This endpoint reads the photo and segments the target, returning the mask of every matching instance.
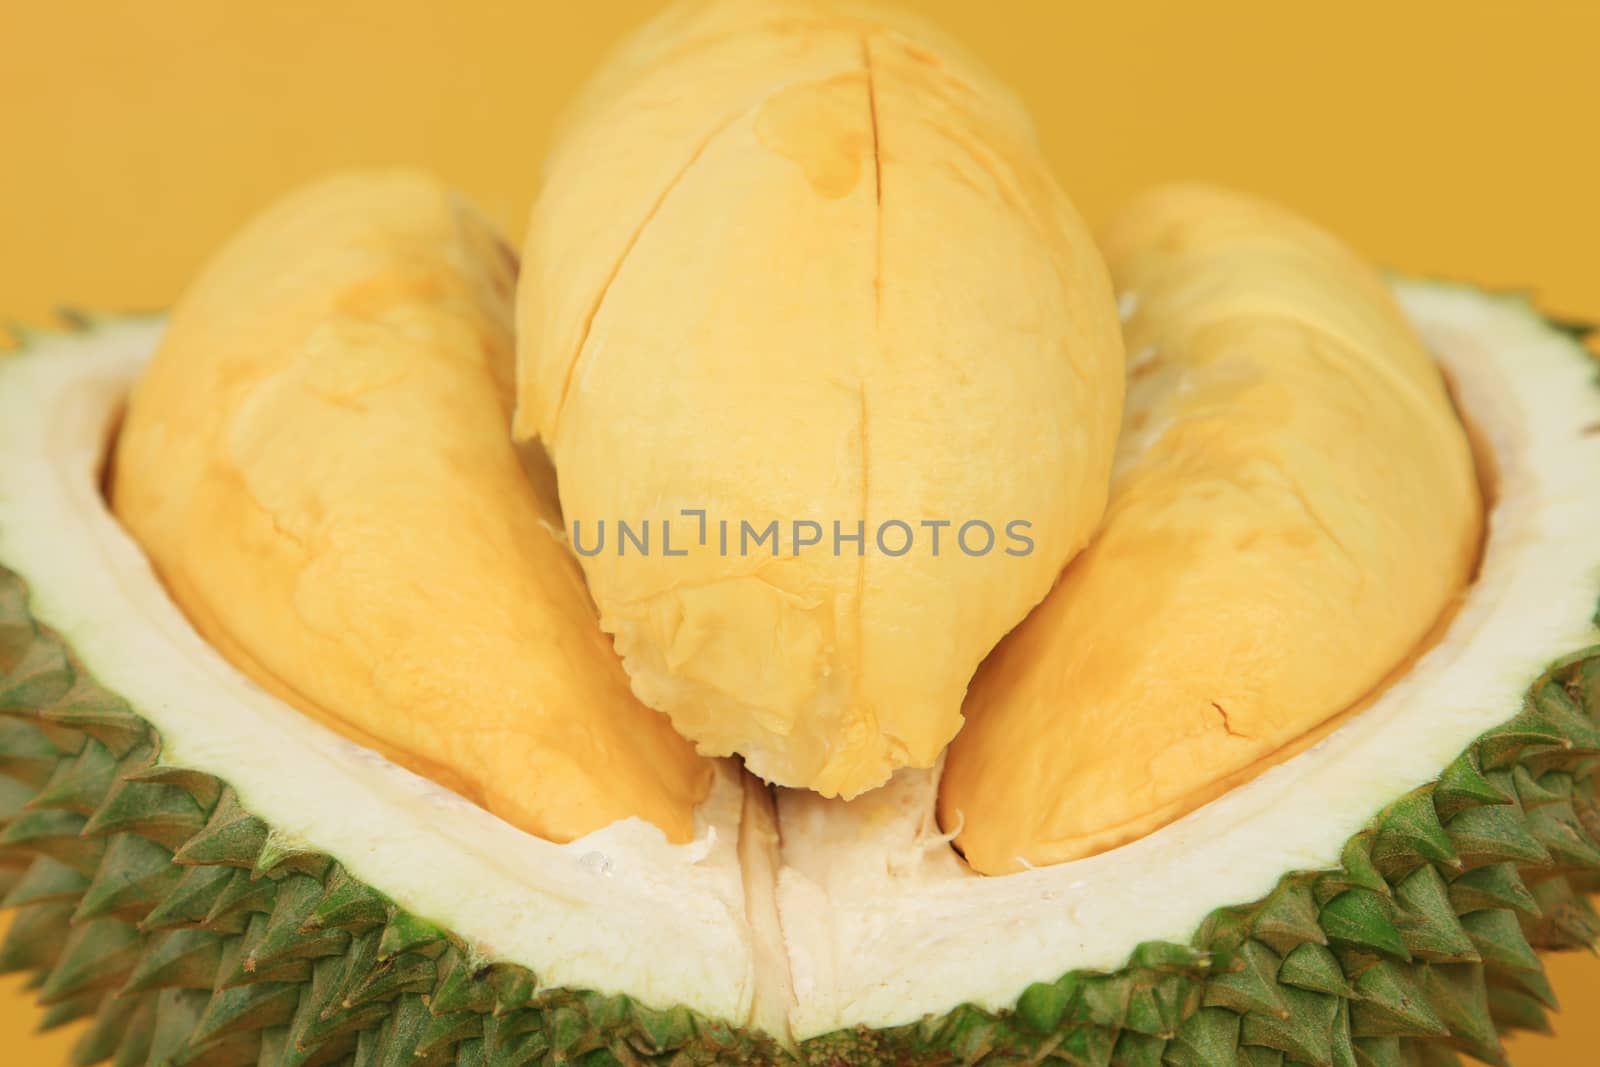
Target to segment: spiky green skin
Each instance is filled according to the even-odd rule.
[[[219,776],[163,765],[158,732],[77,665],[65,643],[31,618],[23,581],[0,566],[0,893],[17,914],[0,952],[0,971],[30,971],[50,1027],[93,1015],[73,1062],[156,1067],[398,1067],[651,1064],[986,1065],[1049,1063],[1102,1067],[1440,1067],[1462,1054],[1504,1063],[1499,1032],[1545,1028],[1554,997],[1535,951],[1592,945],[1600,925],[1584,895],[1600,888],[1600,647],[1560,660],[1530,688],[1523,709],[1473,744],[1430,785],[1396,800],[1346,846],[1339,869],[1287,874],[1266,899],[1212,913],[1189,946],[1149,942],[1116,974],[1075,973],[1028,988],[1013,1011],[994,1013],[967,1006],[911,1026],[832,1033],[789,1051],[763,1036],[677,1009],[655,1010],[618,996],[539,986],[526,968],[480,959],[469,946],[348,875],[332,856],[283,849]]]

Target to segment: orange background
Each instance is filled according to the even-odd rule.
[[[1034,111],[1047,152],[1087,217],[1097,222],[1138,187],[1170,178],[1206,178],[1271,195],[1334,228],[1378,261],[1405,270],[1533,289],[1547,309],[1600,320],[1600,72],[1600,2],[1556,0],[1516,5],[1476,0],[1364,0],[1336,5],[1285,4],[1274,0],[1119,0],[1095,5],[1049,0],[928,0],[920,5],[1012,81]],[[555,112],[610,42],[657,5],[636,0],[577,3],[420,0],[280,0],[272,4],[202,0],[0,0],[0,317],[42,323],[57,304],[115,309],[167,306],[206,255],[248,216],[294,183],[339,167],[410,161],[430,167],[463,189],[513,232],[520,231]],[[1565,1008],[1558,1039],[1519,1039],[1511,1048],[1517,1067],[1577,1067],[1600,1062],[1600,961],[1564,957],[1553,964]],[[66,1036],[28,1037],[37,1016],[13,979],[0,984],[0,1062],[9,1067],[52,1067],[65,1062]]]

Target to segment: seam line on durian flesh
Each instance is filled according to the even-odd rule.
[[[540,437],[548,442],[554,441],[580,363],[584,357],[595,320],[602,309],[611,288],[619,276],[646,229],[651,225],[670,196],[699,161],[712,143],[747,111],[740,111],[726,117],[713,128],[696,146],[682,166],[665,186],[628,238],[616,262],[601,285],[586,316],[576,349],[566,366],[557,403],[550,417],[550,425],[541,428]]]
[[[883,205],[882,163],[875,77],[871,54],[871,33],[865,31],[861,37],[862,64],[865,78],[874,180],[874,259],[872,280],[874,312],[873,321],[873,354],[881,359],[882,347]],[[861,474],[860,516],[863,524],[870,524],[870,454],[866,366],[858,374],[858,407]],[[864,545],[856,567],[855,600],[856,648],[864,651],[864,603],[868,557]],[[859,670],[856,685],[860,684]]]

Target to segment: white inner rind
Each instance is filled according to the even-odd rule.
[[[1031,984],[1077,969],[1117,969],[1143,940],[1187,940],[1210,910],[1262,897],[1285,871],[1334,866],[1344,843],[1390,800],[1430,780],[1478,735],[1516,713],[1528,685],[1553,658],[1592,643],[1600,573],[1600,397],[1593,362],[1516,298],[1487,296],[1462,286],[1400,282],[1400,298],[1451,376],[1499,471],[1481,575],[1440,641],[1376,702],[1315,747],[1149,837],[1088,859],[995,879],[974,875],[953,854],[932,821],[935,773],[902,773],[891,786],[848,804],[790,792],[780,798],[781,857],[748,840],[744,858],[762,871],[740,880],[741,786],[725,767],[691,845],[671,846],[652,826],[630,819],[563,847],[533,838],[432,784],[338,737],[252,685],[196,635],[102,501],[98,465],[125,393],[160,336],[159,321],[103,325],[86,334],[34,339],[25,355],[0,362],[0,561],[27,577],[35,615],[66,636],[87,668],[164,733],[163,760],[225,776],[248,808],[300,845],[326,851],[405,907],[455,931],[489,958],[528,965],[544,983],[629,994],[657,1007],[678,1004],[717,1018],[780,1030],[783,1004],[797,1040],[845,1027],[905,1024],[965,1002],[1004,1010]],[[781,944],[771,928],[773,859]]]

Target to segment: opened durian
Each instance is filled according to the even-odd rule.
[[[1081,1067],[1393,1067],[1504,1060],[1499,1033],[1541,1025],[1555,1002],[1536,951],[1592,944],[1600,926],[1584,895],[1600,886],[1600,646],[1600,387],[1577,332],[1541,319],[1524,300],[1451,284],[1381,278],[1333,237],[1279,208],[1221,190],[1178,186],[1138,198],[1093,242],[1041,162],[1020,109],[956,47],[910,18],[837,4],[769,0],[675,6],[623,47],[582,96],[554,152],[521,261],[461,196],[413,172],[342,175],[292,195],[220,251],[168,318],[82,318],[0,359],[0,883],[15,910],[0,969],[34,972],[52,1026],[90,1017],[75,1062],[204,1067],[1066,1063]],[[740,551],[741,524],[780,538]]]

